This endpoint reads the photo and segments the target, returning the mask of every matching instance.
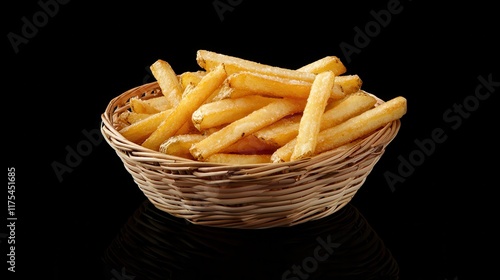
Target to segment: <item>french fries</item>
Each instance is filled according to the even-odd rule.
[[[219,152],[244,137],[249,135],[258,130],[269,125],[286,116],[302,111],[306,103],[304,100],[280,99],[269,104],[259,109],[254,111],[246,116],[231,123],[225,126],[219,130],[211,134],[199,142],[194,144],[193,145],[190,150],[195,159],[200,160],[204,160],[211,155]]]
[[[296,144],[295,144],[293,152],[291,156],[291,160],[295,160],[310,156],[315,150],[317,139],[321,126],[321,121],[325,108],[330,97],[330,93],[334,85],[335,79],[335,74],[331,71],[318,73],[313,83],[300,121]]]
[[[208,157],[205,161],[211,162],[227,164],[232,165],[253,164],[266,163],[270,163],[271,154],[245,154],[223,153],[217,153]]]
[[[317,136],[317,144],[313,154],[318,154],[336,148],[367,135],[373,132],[386,124],[398,119],[402,117],[406,112],[407,108],[406,100],[403,96],[399,96],[370,109],[337,125],[319,132]],[[276,150],[271,157],[272,162],[284,162],[292,160],[292,155],[297,142],[297,138],[295,138]]]
[[[278,77],[312,82],[316,74],[307,72],[288,69],[259,63],[236,57],[213,52],[205,50],[198,50],[196,58],[198,65],[207,71],[210,71],[221,64],[225,65],[228,75],[245,71]]]
[[[377,100],[371,95],[363,91],[358,91],[341,100],[334,101],[328,104],[322,117],[320,124],[320,131],[336,125],[371,108],[375,105]],[[282,146],[297,136],[302,115],[296,115],[289,118],[286,118],[256,132],[254,135],[264,142],[277,146]]]
[[[238,98],[224,99],[204,104],[192,113],[192,121],[195,126],[200,132],[209,128],[221,126],[241,118],[247,115],[253,111],[262,107],[276,100],[275,98],[269,98],[258,95],[251,95]]]
[[[196,60],[201,69],[177,74],[166,61],[157,60],[150,66],[161,90],[161,95],[148,99],[130,98],[128,111],[121,112],[116,121],[117,130],[128,140],[151,150],[191,160],[212,162],[231,165],[273,163],[301,160],[334,149],[347,149],[371,133],[404,115],[407,109],[406,98],[399,96],[386,102],[378,102],[376,97],[362,90],[362,79],[356,74],[346,75],[346,67],[337,56],[327,56],[296,69],[288,69],[205,50],[199,50],[196,54]]]
[[[153,63],[150,67],[151,72],[158,82],[159,86],[170,105],[169,107],[174,107],[179,103],[182,96],[183,91],[181,85],[177,76],[175,72],[169,63],[160,59]]]
[[[145,147],[154,150],[159,150],[160,145],[167,139],[175,134],[186,122],[191,120],[193,112],[201,106],[206,99],[219,87],[226,77],[226,72],[223,64],[217,66],[214,70],[206,74],[192,90],[172,109],[172,113],[167,116],[157,128],[141,145]]]
[[[335,75],[339,75],[344,74],[347,70],[345,66],[338,57],[334,56],[327,56],[312,62],[296,70],[299,71],[308,72],[316,74],[323,72],[330,71],[334,72]]]

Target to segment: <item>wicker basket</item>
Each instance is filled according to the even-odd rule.
[[[335,149],[306,159],[282,163],[254,164],[236,166],[197,161],[169,155],[147,149],[124,138],[117,130],[118,115],[129,108],[129,100],[133,97],[148,99],[162,94],[157,82],[151,82],[131,89],[112,99],[102,115],[101,131],[109,145],[114,149],[128,171],[144,194],[157,208],[177,217],[183,218],[192,223],[216,227],[253,229],[290,226],[325,217],[337,211],[349,202],[363,184],[374,166],[383,154],[387,146],[396,136],[400,127],[400,119],[392,122],[359,141],[350,149]],[[384,102],[377,97],[379,104]]]

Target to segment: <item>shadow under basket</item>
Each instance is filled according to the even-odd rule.
[[[227,165],[216,163],[197,161],[169,155],[145,148],[126,139],[117,131],[118,115],[129,109],[129,100],[134,97],[146,99],[163,95],[156,81],[131,89],[112,99],[102,115],[101,131],[108,144],[114,149],[135,182],[148,199],[155,207],[176,217],[183,218],[194,224],[217,227],[251,229],[291,226],[325,217],[337,211],[347,204],[361,187],[390,142],[396,137],[401,125],[400,120],[395,120],[367,136],[359,140],[348,148],[343,147],[322,153],[310,158],[290,162],[240,165]],[[379,105],[384,102],[375,96]]]

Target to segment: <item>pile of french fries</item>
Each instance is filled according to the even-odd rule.
[[[119,131],[125,138],[146,148],[167,154],[192,160],[233,164],[272,163],[292,161],[307,158],[336,148],[349,146],[353,142],[402,117],[407,111],[406,98],[399,96],[378,105],[374,96],[361,89],[362,81],[358,75],[346,75],[346,67],[337,56],[327,56],[297,69],[288,69],[205,50],[198,50],[195,59],[202,70],[176,73],[168,62],[160,59],[153,63],[150,68],[163,95],[148,99],[130,98],[130,109],[119,116],[120,124]]]

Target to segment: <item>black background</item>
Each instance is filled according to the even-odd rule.
[[[498,69],[498,27],[495,8],[475,0],[473,4],[432,4],[421,1],[400,0],[398,13],[392,13],[385,26],[378,24],[362,46],[356,34],[356,27],[362,30],[376,22],[373,13],[388,9],[388,4],[396,1],[353,1],[331,2],[309,1],[220,1],[152,1],[110,2],[69,1],[45,19],[36,16],[43,10],[37,1],[24,1],[2,7],[4,46],[3,72],[4,148],[8,167],[16,168],[16,276],[31,274],[48,279],[101,279],[100,254],[135,210],[145,199],[117,156],[104,140],[92,147],[92,151],[59,180],[51,165],[55,162],[65,163],[69,148],[74,148],[87,139],[83,131],[95,132],[100,126],[101,115],[112,98],[131,88],[154,80],[147,68],[157,59],[167,60],[178,73],[199,69],[195,59],[197,49],[205,49],[287,68],[296,68],[327,55],[335,55],[342,59],[350,74],[358,74],[363,80],[363,88],[385,100],[401,95],[408,99],[408,113],[403,117],[401,130],[352,201],[392,251],[401,268],[401,279],[486,279],[497,274],[498,256],[497,199],[493,192],[498,187],[497,176],[498,141],[494,134],[498,127],[497,105],[500,76]],[[415,141],[431,140],[434,129],[442,129],[448,137],[424,157],[404,179],[391,188],[384,175],[387,171],[397,174],[400,163],[420,151]],[[39,19],[39,26],[16,48],[9,38],[13,33],[22,36],[24,17],[32,23]],[[469,108],[459,123],[447,120],[443,115],[456,105],[465,105]],[[480,100],[474,94],[480,84],[479,77],[496,82],[489,90],[490,95]],[[230,10],[217,11],[213,3],[227,3],[232,5]],[[346,55],[341,45],[357,47],[357,52]],[[1,238],[2,260],[7,253],[7,239]]]

